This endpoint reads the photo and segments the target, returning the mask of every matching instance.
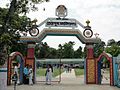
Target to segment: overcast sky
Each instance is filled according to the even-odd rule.
[[[61,4],[66,6],[68,10],[68,14],[67,18],[74,18],[76,19],[83,24],[86,25],[85,22],[88,18],[91,21],[90,26],[91,26],[94,33],[99,33],[99,37],[104,41],[106,42],[110,39],[115,39],[116,41],[120,40],[120,0],[49,0],[51,1],[47,3],[43,3],[39,5],[38,6],[39,10],[36,12],[30,12],[27,16],[33,19],[38,19],[38,24],[44,20],[49,17],[56,17],[55,14],[55,9],[58,5],[62,5]],[[54,37],[47,36],[43,41],[48,43],[51,47],[57,48],[58,44],[62,44],[69,41],[73,41],[77,44],[73,47],[76,49],[81,45],[81,42],[75,37]],[[2,3],[3,7],[4,6],[6,2],[6,0],[0,0],[0,7]],[[43,11],[43,8],[45,8],[45,11]],[[82,29],[81,31],[83,31]]]

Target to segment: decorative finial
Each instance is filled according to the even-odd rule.
[[[67,15],[67,8],[63,5],[59,5],[56,9],[56,16],[58,16],[58,18],[65,18]]]
[[[97,39],[99,35],[98,33],[97,33],[94,34]]]
[[[90,21],[88,19],[86,22],[87,26],[85,26],[85,31],[84,29],[83,35],[87,38],[91,38],[93,35],[93,31],[91,30],[91,26],[89,26]]]
[[[88,20],[86,21],[87,25],[88,27],[90,22],[89,20]]]

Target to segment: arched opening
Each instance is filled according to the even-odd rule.
[[[96,69],[96,78],[97,84],[108,84],[113,85],[113,67],[112,56],[109,54],[104,52],[98,57],[97,61],[96,66],[97,64]]]
[[[16,70],[16,71],[18,74],[18,83],[21,84],[23,83],[23,72],[24,64],[25,62],[23,57],[21,53],[17,52],[14,52],[9,55],[8,66],[7,80],[7,84],[9,85],[14,82],[12,82],[12,77],[15,72],[15,68]]]
[[[49,57],[51,58],[39,59],[37,57],[37,61],[39,61],[40,68],[39,66],[37,69],[37,74],[39,73],[40,75],[40,73],[44,75],[39,76],[37,75],[36,81],[42,83],[40,82],[44,83],[43,82],[45,83],[45,74],[44,69],[45,71],[48,64],[52,64],[52,65],[54,69],[53,74],[52,83],[57,82],[61,82],[62,84],[65,83],[63,84],[68,84],[72,82],[72,84],[84,84],[84,71],[85,73],[84,68],[84,58],[64,58],[63,51],[60,51],[65,49],[64,48],[64,47],[60,50],[59,51],[58,49],[59,53],[57,53],[61,55],[56,58],[52,57],[54,58]],[[72,36],[74,37],[68,36],[60,36],[59,38],[62,39],[62,40],[67,38],[67,41],[66,42],[64,41],[62,45],[66,43],[70,41],[72,42],[71,38],[77,39],[79,41],[76,37]],[[52,41],[56,41],[55,39],[56,36],[53,37],[51,41],[54,42]],[[49,36],[44,39],[52,38],[51,37],[51,36]],[[81,46],[81,43],[83,47],[83,45],[80,41],[79,45]],[[58,74],[59,72],[59,75],[56,76],[56,74]],[[46,42],[46,40],[44,41],[43,39],[43,42]],[[78,82],[73,82],[74,80]],[[57,41],[58,44],[60,42],[58,41]],[[49,42],[47,42],[48,44],[49,46]],[[59,40],[58,37],[56,38]],[[54,46],[53,48],[55,48]],[[76,49],[78,49],[77,47]],[[80,75],[81,74],[83,75]],[[68,82],[69,81],[71,82]]]

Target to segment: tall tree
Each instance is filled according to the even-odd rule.
[[[21,23],[19,23],[19,19],[20,20],[19,18],[18,20],[19,14],[23,13],[24,15],[30,10],[37,10],[36,6],[34,5],[45,1],[47,2],[50,0],[10,0],[10,4],[9,8],[5,9],[7,10],[3,9],[0,8],[1,13],[0,20],[1,18],[0,23],[1,24],[0,27],[1,25],[0,30],[0,54],[4,52],[6,53],[5,55],[7,55],[7,49],[8,50],[9,50],[8,48],[19,40],[20,36],[20,34],[16,32],[19,30],[26,30],[21,28],[20,27]],[[27,24],[22,26],[23,27],[25,27],[23,28],[27,27]],[[5,64],[0,62],[0,66],[1,65],[2,65]],[[3,12],[1,11],[4,11],[4,14],[2,14]],[[24,22],[26,22],[25,19]],[[5,57],[7,56],[3,56]],[[0,60],[1,61],[3,60]]]
[[[106,52],[111,54],[113,57],[117,57],[120,53],[120,48],[117,44],[113,44],[110,46],[105,48],[107,49],[105,50]]]
[[[94,45],[94,56],[97,58],[105,49],[105,43],[106,42],[102,41],[99,43]]]
[[[0,66],[3,66],[5,64],[5,60],[7,60],[7,56],[8,56],[7,54],[10,46],[14,44],[19,40],[20,36],[20,34],[16,32],[21,29],[19,29],[15,27],[17,23],[19,25],[17,22],[19,21],[15,18],[20,16],[18,15],[24,13],[24,16],[30,9],[30,8],[34,10],[38,10],[37,9],[35,6],[35,4],[40,3],[38,2],[42,2],[43,0],[14,0],[10,0],[10,4],[9,8],[5,11],[2,17],[1,16],[0,14],[0,18],[1,18],[0,22],[1,26],[0,24]],[[0,86],[4,86],[2,90],[6,90],[6,84],[4,85],[0,85]],[[2,78],[5,80],[6,80],[7,77]],[[48,0],[44,0],[45,1],[49,1]],[[1,11],[0,13],[1,15]],[[3,73],[2,75],[4,75]],[[26,25],[25,26],[26,28]]]
[[[63,55],[62,53],[63,58],[73,58],[74,56],[74,49],[73,48],[74,42],[70,42],[72,41],[69,42],[64,44],[63,47]]]
[[[75,51],[74,52],[74,58],[83,58],[82,46],[81,48],[81,46]]]

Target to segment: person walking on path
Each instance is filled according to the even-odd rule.
[[[46,77],[46,83],[47,85],[51,85],[52,75],[53,70],[52,65],[49,64],[47,67],[45,75]]]

